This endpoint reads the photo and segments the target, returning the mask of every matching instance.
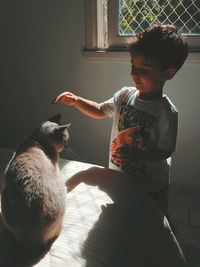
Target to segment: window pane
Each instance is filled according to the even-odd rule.
[[[122,36],[127,36],[132,35],[145,30],[147,27],[156,23],[168,24],[172,24],[177,26],[181,29],[183,34],[190,36],[196,35],[200,36],[200,0],[181,0],[183,1],[177,0],[119,0],[119,34]]]

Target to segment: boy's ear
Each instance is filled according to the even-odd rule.
[[[166,81],[172,79],[176,72],[176,69],[174,68],[169,68],[165,70],[164,73],[163,77],[163,81]]]

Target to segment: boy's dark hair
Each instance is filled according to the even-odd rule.
[[[176,26],[170,25],[155,25],[147,28],[144,32],[140,33],[135,36],[128,42],[131,54],[131,55],[135,54],[139,54],[151,61],[157,66],[163,70],[170,68],[175,68],[177,72],[181,67],[185,61],[188,55],[188,46],[186,38],[182,37],[181,34]]]

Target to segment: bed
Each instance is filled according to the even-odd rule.
[[[59,164],[63,178],[66,182],[70,179],[71,183],[76,185],[71,192],[66,192],[66,212],[64,217],[63,228],[62,232],[43,259],[33,266],[38,267],[130,267],[182,267],[187,266],[183,254],[166,218],[159,209],[149,194],[138,185],[125,179],[125,182],[119,182],[114,186],[110,186],[108,176],[109,169],[103,167],[76,161],[69,161],[61,158]],[[0,149],[0,171],[2,172],[12,153],[12,150]],[[2,225],[0,231],[0,252],[8,242],[2,234]],[[87,169],[88,177],[84,174]],[[9,246],[7,250],[9,255]]]

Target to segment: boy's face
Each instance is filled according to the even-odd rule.
[[[152,64],[149,60],[145,59],[142,55],[136,54],[132,55],[131,56],[131,65],[132,63],[131,70],[131,76],[136,86],[136,87],[139,91],[141,96],[147,96],[152,97],[157,94],[162,93],[162,90],[164,83],[167,79],[164,71],[161,71]]]

